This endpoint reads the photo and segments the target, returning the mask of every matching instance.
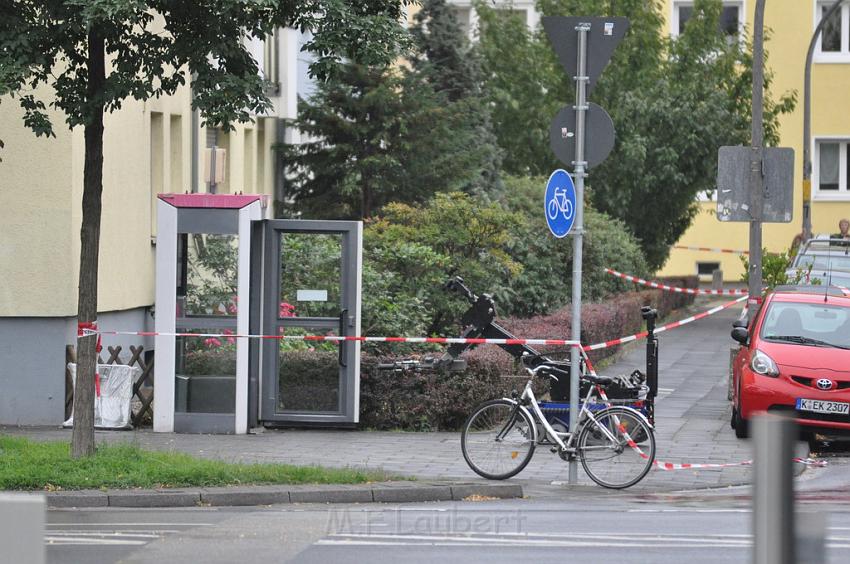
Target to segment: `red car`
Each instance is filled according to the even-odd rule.
[[[733,404],[731,424],[738,438],[748,436],[748,423],[754,414],[769,412],[793,416],[804,432],[819,432],[829,434],[850,434],[850,290],[838,287],[810,286],[781,286],[767,296],[758,314],[747,327],[734,326],[731,337],[742,344],[733,359],[731,390]]]

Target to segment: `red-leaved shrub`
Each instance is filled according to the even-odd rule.
[[[464,372],[410,372],[377,370],[377,363],[394,360],[387,357],[380,358],[364,355],[361,362],[361,426],[379,429],[432,430],[457,430],[474,407],[480,402],[509,394],[512,389],[521,390],[527,378],[514,358],[496,346],[481,345],[466,353],[467,367]],[[585,304],[582,309],[582,336],[587,345],[637,333],[644,328],[640,306],[649,305],[658,309],[661,318],[674,309],[693,302],[694,295],[647,290],[616,295],[602,303]],[[571,334],[571,310],[568,306],[550,315],[524,319],[511,318],[497,319],[498,323],[519,338],[542,338],[569,339]],[[693,288],[697,286],[696,276],[687,279],[665,280],[667,284]],[[568,354],[568,347],[535,347],[540,351],[555,356]],[[590,355],[593,362],[611,356],[617,347],[595,351]]]

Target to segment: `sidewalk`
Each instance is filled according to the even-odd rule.
[[[267,430],[260,434],[241,436],[155,434],[148,430],[130,432],[96,432],[96,441],[128,441],[150,449],[182,451],[196,456],[243,462],[278,462],[291,464],[382,468],[389,473],[414,476],[421,480],[460,480],[464,483],[484,483],[468,468],[461,455],[459,433],[417,433],[328,430]],[[740,313],[739,307],[660,334],[659,398],[656,409],[657,459],[664,462],[681,463],[736,463],[752,459],[749,442],[736,439],[729,425],[730,410],[726,395],[731,323]],[[749,483],[751,466],[718,469],[664,471],[654,468],[642,482],[629,489],[628,493],[645,493],[721,487]],[[530,492],[552,489],[552,481],[567,482],[568,465],[545,448],[539,448],[526,470],[507,483],[521,484]],[[601,372],[607,376],[645,368],[645,348],[642,340],[630,348],[618,362]],[[0,428],[0,432],[24,436],[40,440],[70,440],[70,430],[50,428]],[[721,301],[699,299],[697,308],[703,310]],[[579,486],[593,484],[579,468]],[[808,450],[797,453],[806,457]]]

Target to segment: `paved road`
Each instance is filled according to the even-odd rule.
[[[51,510],[48,538],[59,540],[48,546],[49,561],[61,564],[113,562],[144,564],[227,563],[241,561],[314,563],[407,562],[514,562],[518,560],[571,558],[577,561],[595,562],[602,560],[627,563],[742,563],[750,561],[752,517],[747,487],[666,494],[626,494],[608,498],[590,490],[574,492],[568,500],[528,500],[414,504],[306,505],[243,509],[115,510]],[[847,504],[848,469],[846,465],[831,477],[825,474],[807,480],[807,491],[800,493],[800,508],[828,515],[828,563],[845,562],[850,543],[850,511]],[[839,489],[818,489],[818,484]]]
[[[97,432],[97,441],[131,441],[149,448],[181,451],[205,457],[252,462],[277,462],[333,466],[380,467],[392,473],[411,475],[424,479],[477,478],[462,460],[458,433],[412,433],[303,430],[267,431],[260,435],[238,436],[212,436],[157,434],[144,430],[133,432]],[[735,463],[751,459],[748,441],[737,440],[728,425],[729,409],[726,392],[731,321],[740,313],[734,307],[716,315],[660,334],[660,386],[662,393],[657,405],[657,458],[662,461],[698,463],[703,462]],[[669,491],[744,484],[750,480],[750,467],[732,467],[719,470],[652,471],[635,489],[644,492]],[[531,463],[517,478],[530,492],[547,491],[546,485],[567,481],[567,464],[544,449],[539,449]],[[641,342],[624,355],[621,360],[603,372],[607,374],[629,373],[635,368],[643,368],[645,363],[644,347]],[[70,438],[70,431],[53,429],[7,429],[1,430],[45,439]],[[580,487],[589,487],[592,483],[579,471]],[[709,308],[708,302],[702,301],[698,308]]]

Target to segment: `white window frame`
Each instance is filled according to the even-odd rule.
[[[540,23],[541,14],[536,9],[536,4],[535,0],[491,0],[488,4],[491,8],[498,9],[507,9],[519,12],[524,12],[524,17],[529,30],[533,32],[537,29]],[[470,10],[469,21],[469,41],[476,42],[479,36],[479,19],[476,11],[474,7],[474,0],[447,0],[447,5],[458,8],[467,8]]]
[[[671,37],[678,37],[680,24],[679,19],[679,14],[678,7],[694,7],[694,0],[673,0],[671,3],[670,32]],[[722,0],[723,7],[730,6],[734,6],[738,7],[738,33],[739,41],[743,39],[746,26],[746,0]]]
[[[850,145],[850,135],[845,136],[834,136],[814,137],[812,144],[812,199],[818,201],[850,201],[850,181],[848,181],[848,166],[850,166],[847,151],[847,146]],[[820,158],[820,143],[839,143],[839,189],[836,191],[828,190],[820,190],[820,180],[819,176]]]
[[[839,52],[823,52],[821,49],[821,43],[822,35],[819,36],[816,45],[813,58],[813,62],[818,63],[850,63],[850,33],[847,32],[850,27],[850,4],[844,3],[839,11],[841,19],[841,48]],[[813,5],[813,18],[812,33],[821,20],[822,8],[836,3],[831,0],[814,0]]]

